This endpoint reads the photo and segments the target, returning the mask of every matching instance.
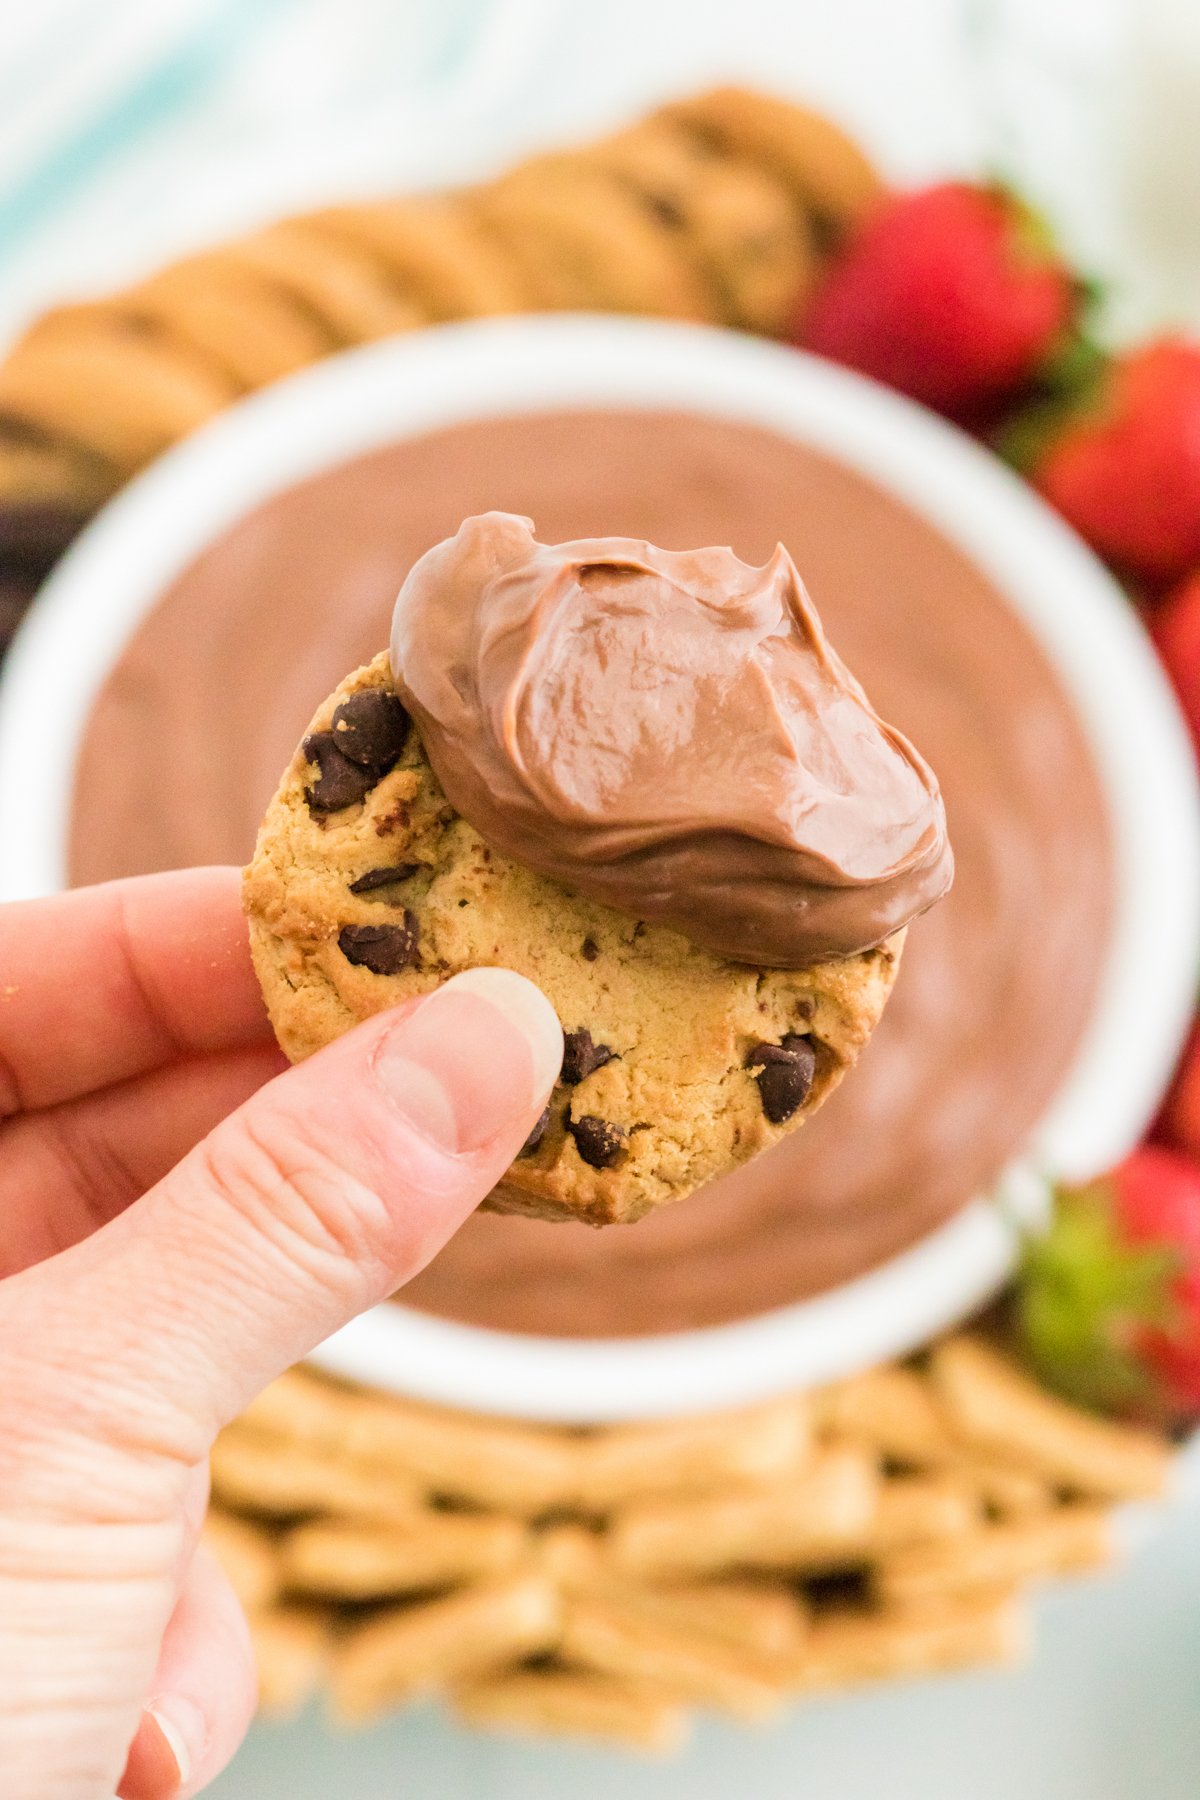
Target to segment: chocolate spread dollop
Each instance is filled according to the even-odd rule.
[[[719,547],[671,553],[634,538],[599,537],[552,545],[537,542],[531,520],[493,511],[470,519],[416,563],[400,590],[393,617],[390,657],[399,694],[419,722],[427,753],[449,800],[493,846],[584,896],[669,926],[716,953],[754,964],[789,967],[870,948],[932,905],[950,886],[953,864],[937,780],[910,742],[882,721],[828,641],[791,557],[781,544],[760,568]]]

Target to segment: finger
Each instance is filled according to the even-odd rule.
[[[286,1059],[272,1042],[194,1058],[145,1074],[62,1105],[19,1116],[0,1128],[0,1217],[5,1222],[0,1244],[0,1279],[59,1252],[91,1234],[161,1179],[197,1142],[263,1084],[286,1067]]]
[[[0,1119],[16,1111],[52,1105],[145,1071],[177,1057],[237,1046],[268,1037],[269,1025],[249,957],[247,928],[240,909],[238,871],[211,867],[132,879],[0,908]]]
[[[384,1296],[422,1267],[497,1181],[526,1138],[561,1067],[562,1035],[551,1006],[533,985],[506,970],[477,968],[409,1005],[369,1021],[262,1088],[145,1197],[83,1243],[7,1283],[9,1341],[37,1347],[12,1365],[25,1417],[36,1417],[41,1443],[114,1440],[130,1462],[192,1465],[253,1394],[349,1318]],[[69,1458],[43,1458],[45,1483]],[[63,1366],[78,1372],[70,1383],[53,1377]]]
[[[256,1704],[257,1686],[251,1642],[245,1617],[227,1579],[203,1542],[197,1546],[177,1605],[166,1630],[156,1671],[118,1790],[119,1800],[185,1800],[215,1778],[230,1761],[244,1737]]]

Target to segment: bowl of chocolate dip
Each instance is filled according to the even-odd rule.
[[[543,542],[616,534],[679,550],[723,544],[757,564],[786,544],[834,643],[883,715],[915,742],[940,779],[958,871],[951,894],[912,926],[895,995],[856,1072],[802,1131],[740,1170],[638,1225],[604,1230],[478,1213],[405,1292],[326,1343],[318,1360],[349,1376],[477,1410],[581,1421],[700,1411],[840,1374],[917,1345],[996,1291],[1052,1180],[1092,1175],[1132,1146],[1157,1108],[1191,1010],[1200,946],[1200,813],[1191,753],[1171,695],[1128,600],[1082,544],[985,450],[922,410],[856,376],[779,346],[702,328],[612,318],[554,317],[444,326],[336,358],[238,406],[157,463],[104,511],[54,573],[16,641],[0,689],[0,897],[202,861],[246,861],[266,802],[314,707],[345,673],[384,647],[395,593],[414,562],[469,515],[497,509],[531,517]]]

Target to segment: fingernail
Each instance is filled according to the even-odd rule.
[[[204,1753],[208,1736],[208,1721],[195,1704],[181,1695],[162,1696],[146,1704],[120,1787],[121,1800],[172,1800],[190,1779]]]
[[[478,968],[462,973],[428,995],[381,1039],[372,1059],[376,1077],[409,1122],[441,1150],[462,1155],[482,1148],[502,1133],[523,1125],[541,1108],[562,1066],[562,1031],[552,1007],[540,990],[521,976],[501,968]]]

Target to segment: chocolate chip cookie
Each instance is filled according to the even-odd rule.
[[[854,230],[881,201],[885,191],[883,181],[859,145],[829,118],[774,95],[735,86],[726,86],[670,103],[662,112],[705,140],[777,172],[808,211],[823,243],[829,247]]]
[[[767,168],[723,150],[670,118],[654,116],[574,155],[607,169],[638,196],[667,233],[676,236],[714,291],[721,321],[737,328],[772,335],[782,334],[808,293],[819,265],[808,219],[783,180]]]
[[[878,1019],[897,971],[903,932],[870,952],[795,970],[762,970],[703,951],[678,933],[582,899],[493,850],[449,805],[428,763],[416,728],[393,691],[388,657],[383,654],[343,682],[319,710],[269,807],[243,887],[255,963],[279,1041],[292,1060],[300,1060],[365,1018],[475,965],[505,965],[531,978],[552,1000],[565,1031],[562,1073],[545,1113],[487,1205],[492,1209],[601,1225],[635,1219],[685,1195],[793,1131],[852,1065]]]
[[[392,274],[394,279],[436,321],[522,311],[530,303],[515,268],[474,218],[468,203],[454,194],[331,207],[307,216],[306,222],[314,232],[353,243],[373,253]]]
[[[561,154],[531,159],[491,186],[478,190],[473,201],[475,215],[516,269],[535,308],[555,310],[601,310],[647,314],[718,323],[717,301],[677,238],[605,169]]]

